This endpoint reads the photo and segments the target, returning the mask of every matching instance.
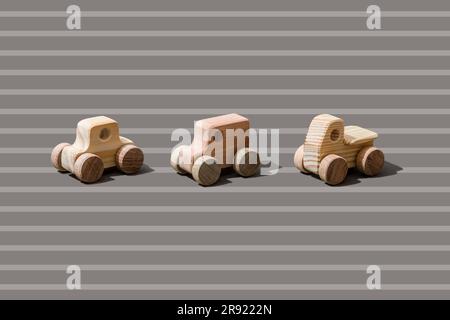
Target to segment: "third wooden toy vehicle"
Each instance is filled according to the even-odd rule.
[[[56,146],[52,151],[51,160],[54,167],[61,172],[68,171],[73,173],[81,181],[87,183],[92,183],[98,181],[102,176],[104,169],[116,167],[126,174],[132,174],[138,172],[143,163],[144,157],[142,150],[134,145],[132,141],[119,135],[119,127],[117,122],[105,116],[100,116],[82,120],[78,123],[75,142],[71,145],[68,143],[62,143]]]
[[[356,167],[359,171],[369,176],[373,176],[380,173],[384,164],[384,155],[381,150],[373,146],[373,142],[379,136],[375,132],[356,126],[344,126],[344,121],[337,117],[327,114],[323,114],[315,117],[311,123],[305,141],[304,145],[300,146],[296,152],[294,158],[294,164],[301,172],[318,174],[322,180],[331,185],[336,185],[341,183],[346,179],[348,168]]]
[[[226,115],[195,121],[194,136],[192,145],[182,145],[175,148],[172,152],[170,161],[173,169],[180,174],[190,173],[199,184],[206,186],[211,185],[217,182],[223,168],[233,167],[236,172],[242,176],[246,177],[254,175],[257,173],[260,167],[260,158],[256,151],[249,149],[249,140],[248,131],[250,127],[249,120],[241,115],[235,114]]]

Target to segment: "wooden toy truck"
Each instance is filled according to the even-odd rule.
[[[138,172],[143,163],[144,157],[142,150],[134,145],[132,141],[119,135],[119,130],[118,123],[112,119],[104,116],[100,116],[82,120],[78,123],[75,143],[71,145],[67,143],[58,144],[53,150],[51,156],[51,160],[54,167],[59,171],[63,172],[67,171],[72,173],[81,181],[87,183],[93,183],[99,180],[103,176],[104,169],[116,167],[126,174],[132,174]]]
[[[257,173],[260,167],[260,159],[257,152],[249,149],[249,142],[248,131],[250,127],[249,120],[241,115],[235,114],[230,114],[206,119],[195,122],[194,133],[194,138],[192,144],[179,146],[172,151],[170,162],[173,169],[180,174],[190,173],[197,182],[201,185],[208,186],[218,182],[222,168],[233,167],[236,172],[242,176],[247,177],[252,176]]]
[[[296,152],[294,158],[294,163],[297,168],[304,173],[313,173],[319,175],[322,180],[331,185],[336,185],[341,183],[346,179],[348,168],[356,167],[359,171],[369,176],[374,176],[380,173],[384,164],[384,155],[382,151],[373,146],[373,142],[379,136],[375,132],[356,126],[344,126],[344,121],[334,116],[326,114],[315,116],[311,123],[305,141],[304,145],[300,146]]]

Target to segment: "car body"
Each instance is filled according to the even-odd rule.
[[[62,172],[66,171],[74,173],[82,182],[96,182],[101,176],[104,169],[116,167],[129,174],[137,172],[142,165],[144,156],[142,150],[135,146],[131,140],[120,136],[118,123],[112,119],[104,116],[100,116],[81,120],[77,126],[75,142],[71,145],[67,143],[62,143],[55,147],[52,153],[52,162],[55,168]],[[90,169],[90,174],[86,174],[82,172]],[[86,163],[80,163],[80,159],[85,159]]]

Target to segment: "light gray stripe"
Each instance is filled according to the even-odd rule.
[[[146,70],[142,69],[136,70],[97,70],[67,69],[23,70],[17,69],[15,70],[9,69],[7,70],[0,70],[0,76],[450,76],[450,70],[412,70],[401,70],[363,69],[357,70],[353,69],[331,70],[310,69],[296,70],[235,70],[216,69],[176,70],[162,69]]]
[[[117,56],[121,57],[132,56],[160,56],[164,57],[171,56],[266,56],[272,57],[281,56],[376,56],[417,56],[421,57],[432,56],[450,56],[450,50],[0,50],[0,56],[93,56]]]
[[[417,173],[434,173],[439,174],[450,173],[450,167],[404,167],[396,173],[401,174],[403,174],[408,173],[406,174]],[[293,167],[281,167],[283,168],[276,169],[278,174],[279,173],[298,173],[299,171],[297,168]],[[18,174],[21,168],[17,168]],[[0,171],[1,173],[1,169],[0,167]],[[170,169],[172,168],[167,168]]]
[[[214,95],[292,95],[389,95],[450,95],[450,89],[1,89],[0,95],[93,95]]]
[[[0,134],[16,135],[43,134],[47,135],[52,134],[72,134],[76,132],[76,128],[19,128],[0,128]],[[381,134],[399,135],[408,134],[431,134],[435,135],[440,134],[450,134],[450,128],[367,128]],[[148,135],[157,134],[171,134],[178,128],[121,128],[120,131],[125,134],[135,134],[133,135],[142,134]],[[279,130],[281,134],[291,135],[292,134],[296,135],[299,134],[306,134],[309,128],[274,128]],[[271,129],[269,128],[252,128],[257,131]],[[193,128],[185,129],[193,133]]]
[[[81,186],[79,187],[48,187],[44,186],[40,187],[33,187],[22,186],[18,187],[0,187],[0,193],[199,193],[197,192],[206,193],[450,193],[450,187],[422,186],[413,186],[365,187],[343,186],[333,188],[328,186],[320,187],[285,187],[281,186],[263,187],[224,187],[218,186],[206,188],[197,186],[177,187],[120,187]]]
[[[405,167],[398,173],[450,173],[450,167]]]
[[[67,108],[61,107],[51,109],[45,108],[0,108],[0,115],[97,115],[106,113],[112,115],[201,115],[205,114],[218,115],[233,112],[241,113],[251,115],[313,115],[322,113],[364,115],[450,115],[450,108],[428,108],[426,107],[414,109],[388,108],[372,108],[364,109],[363,107],[351,109],[345,108],[325,108],[321,107],[313,108],[280,108],[274,107],[265,109],[240,107],[228,107],[218,108],[210,107],[202,109],[196,108],[154,108],[150,109],[140,108],[123,108],[119,109],[101,108],[92,107],[88,108]]]
[[[271,265],[205,265],[157,265],[80,265],[81,270],[86,271],[363,271],[367,270],[368,265],[285,265],[281,264]],[[450,271],[450,265],[379,265],[380,269],[384,271]],[[68,265],[0,265],[0,271],[63,271],[67,270]]]
[[[20,174],[37,173],[59,173],[52,167],[0,167],[0,173],[11,173]],[[436,174],[450,173],[450,167],[404,167],[397,173],[401,174],[406,173],[438,173]],[[151,167],[153,174],[157,173],[160,174],[171,173],[176,174],[172,167]],[[275,169],[277,174],[284,174],[297,173],[300,171],[294,167],[283,167],[281,168]]]
[[[0,232],[450,232],[450,226],[161,226],[75,226],[24,226],[0,226]]]
[[[16,30],[0,31],[0,37],[450,37],[450,30],[389,30],[363,31],[341,30],[332,30],[328,31],[316,30],[304,30],[300,31],[286,30],[281,31],[277,30],[206,30],[159,30],[155,31],[143,30],[124,30],[70,31],[32,30],[28,31]]]
[[[387,154],[450,154],[450,148],[383,148],[383,152]],[[52,152],[52,148],[0,148],[0,154],[49,154]],[[145,154],[170,154],[173,148],[142,148]],[[279,148],[279,154],[293,154],[296,152],[297,148]],[[271,151],[271,150],[258,149],[263,152],[269,151],[273,154],[277,154],[275,150]]]
[[[395,213],[450,213],[450,206],[256,206],[252,205],[246,206],[133,206],[128,206],[0,206],[0,212],[5,213],[55,213],[59,214],[68,213],[78,213],[82,214],[99,213],[122,213],[126,212],[133,213],[205,213],[209,214],[220,213],[238,214],[243,213],[271,213],[275,212],[284,213],[355,213],[359,214],[372,213],[386,214]]]
[[[219,252],[317,252],[413,252],[450,252],[450,245],[0,245],[0,252]]]
[[[82,284],[82,291],[216,291],[310,291],[369,291],[366,285],[352,284]],[[450,285],[444,284],[382,284],[382,290],[375,291],[450,291]],[[68,291],[65,285],[25,284],[1,284],[0,291]]]
[[[342,17],[349,18],[366,17],[369,15],[364,11],[82,11],[82,17]],[[382,17],[450,17],[450,11],[382,11]],[[0,17],[67,17],[67,14],[63,11],[0,11]]]
[[[35,174],[42,173],[46,173],[44,174],[53,173],[57,173],[59,172],[52,167],[0,167],[0,173],[11,173],[20,174],[37,173]],[[151,169],[153,174],[172,173],[177,173],[170,167],[152,167]]]

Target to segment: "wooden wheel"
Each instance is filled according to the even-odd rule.
[[[74,167],[74,173],[79,180],[86,183],[93,183],[98,181],[102,176],[104,169],[103,161],[96,154],[87,153],[80,156],[76,161]]]
[[[294,158],[294,163],[295,167],[301,171],[303,173],[310,173],[305,169],[303,161],[304,157],[304,145],[301,145],[297,150],[295,153]]]
[[[177,147],[172,151],[170,159],[170,163],[171,167],[178,173],[181,174],[186,174],[187,172],[183,169],[180,166],[180,156],[184,148],[190,148],[190,146],[182,145]]]
[[[240,175],[244,177],[249,177],[255,175],[259,170],[261,165],[260,160],[259,154],[255,151],[248,148],[243,148],[239,150],[235,154],[233,167],[236,172]]]
[[[221,167],[217,163],[216,159],[212,157],[208,156],[200,156],[194,163],[192,169],[192,175],[195,180],[201,185],[208,186],[213,184],[217,182],[220,176],[221,171]]]
[[[61,160],[62,152],[65,147],[70,146],[70,144],[68,143],[60,143],[52,150],[51,157],[51,161],[54,167],[59,171],[63,172],[67,171],[66,169],[62,167]]]
[[[320,163],[319,170],[319,174],[320,178],[328,184],[332,185],[336,185],[342,183],[345,179],[347,175],[348,167],[347,163],[345,159],[336,155],[332,154],[325,157]]]
[[[384,164],[384,153],[379,149],[375,147],[365,147],[358,153],[356,161],[357,169],[366,175],[370,176],[374,176],[380,173],[383,168]]]
[[[116,165],[120,170],[126,174],[133,174],[138,172],[142,166],[144,159],[144,155],[142,150],[138,147],[132,144],[128,144],[123,146],[117,151],[115,161],[116,159]]]

